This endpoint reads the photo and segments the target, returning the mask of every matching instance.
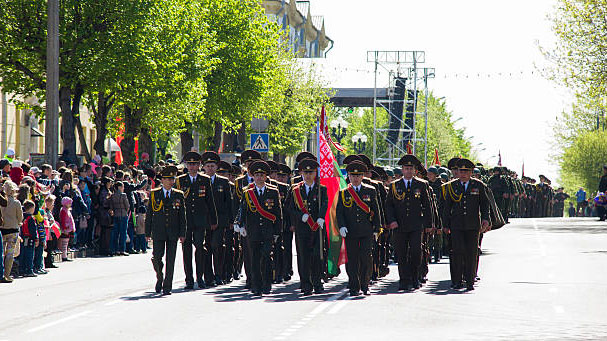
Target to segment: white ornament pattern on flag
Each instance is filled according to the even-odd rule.
[[[320,154],[320,179],[326,178],[330,178],[335,176],[334,171],[334,157],[332,152],[323,133],[320,133],[320,149],[319,147]]]

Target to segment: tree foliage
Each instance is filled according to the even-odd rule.
[[[607,0],[558,0],[552,19],[552,28],[557,40],[553,48],[543,50],[544,54],[552,64],[547,76],[559,84],[563,85],[573,93],[575,100],[570,109],[562,113],[553,126],[554,160],[561,165],[559,182],[569,190],[574,190],[583,185],[591,190],[595,190],[602,163],[606,160],[598,152],[606,147],[607,143],[602,132],[592,131],[605,125],[604,115],[607,104],[607,99],[604,94],[607,89],[607,79],[605,71],[607,67],[607,37],[605,33],[607,29]]]

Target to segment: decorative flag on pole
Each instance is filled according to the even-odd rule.
[[[406,148],[407,154],[413,154],[412,149],[412,147],[410,142],[411,141],[407,142]]]
[[[340,190],[347,187],[346,181],[341,172],[324,133],[320,132],[319,137],[319,161],[320,167],[319,172],[321,183],[327,187],[328,196],[329,200],[328,205],[329,208],[325,217],[328,244],[328,272],[333,275],[339,274],[339,266],[347,262],[345,250],[345,244],[339,232],[339,228],[337,225],[336,214],[337,198]]]
[[[522,172],[521,177],[524,177],[525,176],[524,169],[525,169],[524,165],[524,161],[523,160],[522,168]]]
[[[498,151],[498,166],[502,167],[500,166],[502,166],[502,162],[501,151]]]
[[[434,158],[432,164],[432,165],[436,165],[440,166],[441,165],[440,162],[439,157],[438,150],[439,149],[435,148]]]
[[[116,118],[116,121],[121,122],[119,123],[120,127],[115,139],[116,142],[119,147],[123,139],[123,135],[125,131],[124,123],[123,123],[121,118]],[[123,160],[121,151],[116,151],[115,156],[115,162],[118,164],[122,164]]]
[[[328,128],[328,123],[326,117],[325,106],[323,105],[321,109],[320,122],[320,130],[325,137],[328,142],[338,150],[341,152],[345,153],[347,151],[346,150],[340,143],[332,141]]]

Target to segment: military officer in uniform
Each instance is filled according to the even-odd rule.
[[[379,234],[380,226],[378,195],[374,187],[363,183],[363,177],[367,170],[366,165],[359,161],[351,161],[346,168],[350,182],[347,188],[339,191],[336,216],[341,236],[345,238],[345,243],[348,261],[346,268],[349,279],[349,291],[351,296],[359,296],[361,289],[365,295],[369,295],[370,268],[372,267],[372,249],[374,240]]]
[[[212,191],[217,213],[217,219],[218,223],[215,229],[208,230],[205,241],[205,281],[208,285],[213,286],[213,284],[220,285],[224,284],[225,279],[223,274],[225,254],[225,234],[228,229],[232,230],[233,215],[232,212],[233,199],[230,184],[228,178],[217,174],[218,169],[218,165],[221,160],[219,155],[213,151],[206,151],[202,156],[203,166],[205,173],[210,179]]]
[[[413,155],[408,154],[402,157],[398,163],[402,168],[403,178],[391,183],[386,203],[386,219],[389,229],[396,231],[393,235],[399,270],[399,290],[408,290],[420,288],[418,269],[422,260],[422,239],[425,228],[429,234],[432,229],[432,208],[429,195],[428,183],[422,179],[414,177],[415,168],[420,161]]]
[[[322,266],[320,238],[324,238],[324,219],[328,206],[328,199],[327,188],[316,181],[317,176],[318,162],[312,159],[304,159],[297,164],[304,181],[294,186],[287,205],[291,220],[295,227],[295,238],[298,245],[298,259],[301,288],[304,296],[312,295],[312,290],[319,295],[324,291],[321,279]]]
[[[244,191],[248,188],[253,186],[254,180],[253,174],[249,171],[249,167],[254,161],[261,160],[262,158],[261,154],[254,150],[245,150],[241,155],[241,161],[247,170],[245,174],[235,179],[234,183],[235,187],[235,193],[234,200],[236,201],[239,208],[236,214],[235,220],[240,220],[240,216],[243,212],[240,212],[241,203],[244,197]],[[240,278],[240,272],[244,263],[246,278],[245,288],[250,289],[251,287],[250,260],[250,256],[247,242],[246,241],[246,237],[241,229],[242,227],[238,225],[234,225],[234,232],[240,234],[241,253],[239,258],[239,262],[236,267],[236,272],[234,275],[234,279]]]
[[[451,234],[453,254],[452,280],[456,281],[451,285],[455,289],[463,289],[462,277],[466,282],[467,291],[473,290],[477,267],[479,235],[489,229],[489,200],[485,183],[470,177],[474,168],[474,163],[467,159],[461,159],[457,162],[459,169],[458,174],[459,178],[448,182],[445,186],[447,191],[443,213],[443,227]]]
[[[224,232],[225,236],[225,255],[223,263],[223,278],[227,284],[232,281],[235,268],[235,264],[237,264],[237,254],[235,248],[237,245],[237,239],[240,235],[234,233],[232,226],[237,208],[238,208],[233,199],[235,189],[234,184],[231,179],[232,177],[232,166],[224,160],[218,162],[216,175],[217,174],[228,179],[230,198],[231,198],[230,207],[229,228],[226,228]]]
[[[282,282],[284,277],[283,273],[285,260],[284,253],[285,248],[283,244],[283,233],[273,246],[272,257],[272,262],[273,282],[277,284]],[[279,180],[279,177],[279,173],[282,173],[281,165],[273,161],[269,160],[265,162],[270,166],[271,172],[267,182],[269,184],[274,186],[279,190],[281,202],[281,206],[284,210],[286,206],[286,200],[290,191],[290,187],[286,182]],[[285,213],[283,216],[283,224],[281,231],[289,230],[290,224],[289,214]],[[280,177],[283,181],[285,176],[284,175]]]
[[[280,271],[280,275],[284,281],[289,281],[293,274],[292,260],[293,258],[293,237],[294,231],[291,230],[291,223],[290,214],[284,214],[284,221],[283,225],[284,227],[282,237],[283,254],[282,261],[282,268]],[[289,180],[292,171],[291,171],[290,167],[285,164],[279,164],[279,170],[277,174],[277,181],[287,184]],[[288,201],[291,194],[291,189],[289,185],[284,201],[285,205],[282,207],[286,207],[286,203]]]
[[[271,268],[271,252],[273,243],[278,239],[281,233],[282,219],[282,211],[279,192],[277,188],[266,185],[267,175],[270,171],[269,165],[261,159],[249,164],[249,173],[254,174],[254,185],[249,188],[245,189],[240,207],[240,215],[234,225],[246,237],[249,245],[250,259],[251,289],[254,295],[270,294],[272,281],[270,272]]]
[[[204,266],[204,243],[206,235],[209,231],[217,229],[217,213],[213,193],[209,176],[199,173],[201,162],[201,155],[191,150],[184,155],[184,159],[188,172],[178,177],[176,182],[177,188],[183,192],[185,200],[187,219],[188,225],[187,225],[185,242],[183,244],[183,255],[186,285],[185,290],[193,289],[194,282],[192,260],[192,246],[195,247],[194,257],[196,265],[196,278],[199,288],[206,288],[206,284],[203,277],[205,271]],[[211,281],[208,285],[215,285]]]
[[[145,222],[145,232],[147,241],[153,240],[152,262],[157,278],[155,290],[158,294],[162,291],[163,295],[171,295],[177,243],[178,238],[182,244],[184,243],[187,223],[186,218],[186,212],[184,196],[183,192],[173,189],[177,172],[177,168],[171,165],[166,167],[161,173],[162,180],[162,186],[151,191]],[[166,263],[165,274],[163,277],[163,258],[166,252]]]

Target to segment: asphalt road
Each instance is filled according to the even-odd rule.
[[[125,257],[80,259],[62,265],[45,276],[15,280],[14,284],[0,284],[0,340],[170,340],[210,339],[215,340],[375,340],[412,338],[427,340],[553,340],[607,339],[607,223],[601,223],[592,218],[515,219],[503,229],[488,233],[484,238],[479,274],[481,280],[473,293],[449,290],[449,260],[430,265],[429,282],[421,289],[412,293],[397,293],[397,269],[392,265],[390,274],[373,287],[371,296],[352,298],[346,295],[345,284],[347,278],[344,270],[341,276],[325,285],[326,294],[302,298],[297,289],[297,279],[273,287],[273,294],[253,299],[244,288],[244,280],[208,290],[184,291],[182,264],[177,263],[173,295],[162,297],[153,293],[154,275],[150,261],[151,254]]]

